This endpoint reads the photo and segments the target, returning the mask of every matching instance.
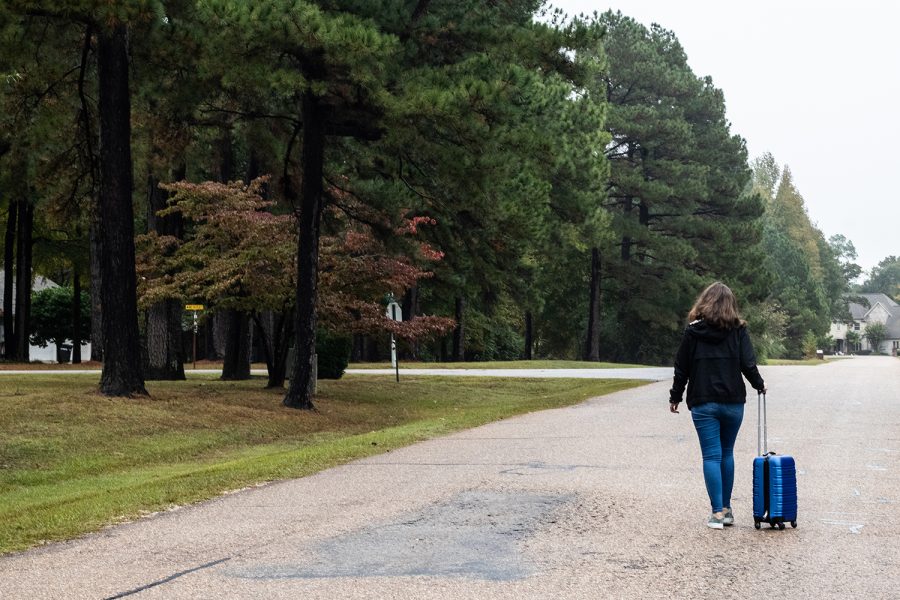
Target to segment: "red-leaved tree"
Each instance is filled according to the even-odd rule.
[[[139,294],[142,307],[167,299],[206,303],[212,311],[235,309],[251,312],[263,339],[269,376],[268,387],[284,386],[287,351],[291,339],[296,287],[296,226],[294,213],[279,214],[276,202],[262,198],[267,178],[258,178],[248,185],[238,182],[171,183],[160,186],[171,193],[170,206],[158,214],[162,215],[180,213],[185,223],[184,240],[152,233],[138,237]],[[335,233],[320,238],[319,323],[331,332],[376,334],[390,331],[402,339],[417,340],[451,331],[455,323],[452,319],[433,316],[415,316],[401,323],[387,319],[382,299],[389,292],[399,297],[423,278],[432,276],[424,267],[442,259],[442,253],[416,238],[419,227],[435,224],[427,217],[404,219],[393,229],[390,244],[375,234],[370,226],[349,221],[344,212],[329,213],[328,225]]]

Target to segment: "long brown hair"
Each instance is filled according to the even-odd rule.
[[[736,298],[731,289],[726,285],[720,282],[714,282],[701,292],[690,311],[688,317],[689,323],[701,318],[711,325],[721,329],[735,329],[746,325],[745,321],[741,319]]]

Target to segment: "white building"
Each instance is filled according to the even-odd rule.
[[[850,323],[832,323],[830,333],[835,342],[835,350],[846,353],[862,351],[869,351],[890,354],[900,354],[900,305],[888,296],[880,294],[861,294],[857,295],[868,300],[869,306],[853,302],[848,303],[852,319]],[[878,348],[872,348],[865,336],[866,329],[869,324],[878,322],[885,325],[887,335]],[[851,331],[856,332],[860,339],[858,344],[847,344],[847,334]]]
[[[43,348],[31,344],[29,352],[31,361],[53,363],[57,362],[56,346],[51,344]],[[3,314],[2,300],[4,296],[4,270],[0,268],[0,348],[1,350],[6,340],[2,318]],[[32,292],[40,291],[47,288],[60,287],[56,283],[42,276],[38,275],[34,279],[32,287]],[[89,360],[90,356],[91,348],[89,341],[82,344],[82,351],[81,349],[82,360]],[[71,339],[67,342],[71,345]]]

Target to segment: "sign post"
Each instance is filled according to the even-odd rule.
[[[390,300],[387,306],[386,313],[387,317],[394,321],[402,322],[402,310],[399,304],[393,300],[393,296],[390,296]],[[391,336],[391,354],[392,366],[395,370],[396,381],[399,382],[399,363],[397,355],[397,346],[395,337],[392,331]]]
[[[185,310],[193,311],[193,369],[196,370],[197,350],[198,317],[198,311],[204,310],[204,305],[200,304],[185,304]]]

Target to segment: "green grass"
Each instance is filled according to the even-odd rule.
[[[766,366],[817,366],[828,363],[828,360],[821,360],[815,358],[811,359],[769,359],[763,364]]]
[[[401,360],[400,368],[423,368],[438,369],[442,368],[495,369],[544,369],[571,368],[588,369],[611,368],[641,368],[649,365],[563,360],[531,360],[468,362],[409,362]],[[102,370],[102,364],[87,362],[78,365],[47,363],[8,363],[0,362],[0,370]],[[390,362],[382,363],[351,363],[348,368],[357,369],[377,369],[390,368]],[[205,361],[198,361],[198,369],[222,369],[221,361]],[[262,363],[254,363],[252,369],[265,369],[266,365]],[[193,363],[187,362],[185,366],[186,372],[190,372]]]
[[[157,510],[194,502],[255,483],[307,475],[332,466],[422,440],[526,412],[574,404],[591,397],[640,385],[639,381],[405,377],[399,385],[389,378],[360,375],[321,383],[315,413],[281,408],[282,391],[263,390],[264,378],[244,382],[223,382],[196,374],[186,382],[148,382],[150,398],[112,399],[95,394],[97,375],[21,375],[0,377],[0,554],[21,550],[45,541],[66,539]]]
[[[639,368],[647,365],[561,360],[530,360],[475,362],[408,362],[400,360],[400,368],[433,369],[553,369],[561,368],[574,369],[627,368]],[[386,363],[351,363],[348,368],[355,369],[379,369],[390,368],[390,362]]]

